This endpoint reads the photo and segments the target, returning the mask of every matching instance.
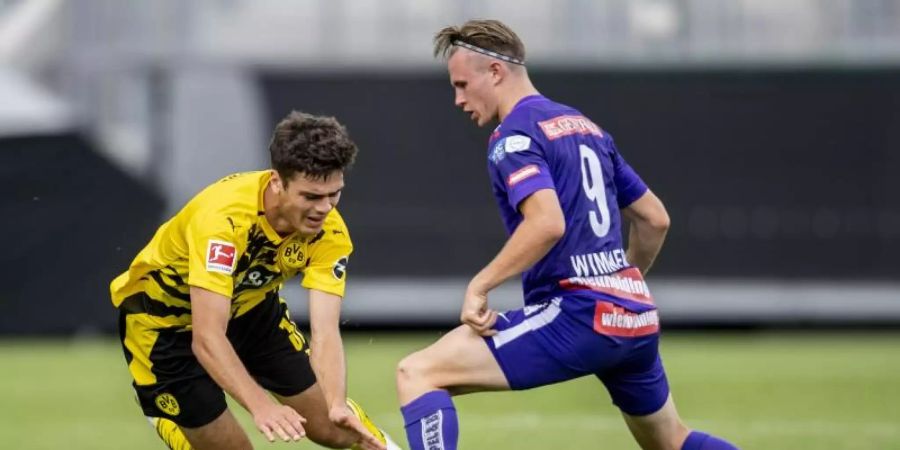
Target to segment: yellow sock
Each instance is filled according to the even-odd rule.
[[[193,449],[186,437],[177,425],[169,419],[153,417],[147,417],[159,436],[170,450],[191,450]]]

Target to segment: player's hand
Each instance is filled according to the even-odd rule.
[[[251,412],[257,429],[265,435],[269,442],[275,442],[276,436],[287,442],[294,441],[298,441],[306,436],[305,430],[303,425],[307,420],[289,406],[268,402],[268,403]]]
[[[350,409],[346,404],[340,404],[331,408],[329,412],[329,418],[336,426],[356,433],[360,439],[358,443],[360,447],[366,450],[386,450],[386,447],[366,429],[359,419]]]
[[[478,290],[474,289],[470,286],[466,291],[460,318],[461,322],[469,326],[481,336],[492,336],[498,333],[492,328],[497,321],[498,313],[488,308],[488,303],[487,294]]]

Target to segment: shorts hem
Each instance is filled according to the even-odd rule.
[[[669,395],[668,389],[665,396],[663,397],[661,402],[653,407],[637,408],[630,408],[626,409],[618,405],[616,405],[620,410],[622,412],[630,416],[637,416],[635,417],[647,416],[657,412],[661,410],[665,404],[668,399]]]
[[[512,375],[512,372],[494,345],[492,338],[488,336],[482,336],[482,338],[497,362],[511,390],[522,390],[527,389],[521,386],[523,385]]]

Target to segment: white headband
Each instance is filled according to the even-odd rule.
[[[520,60],[520,59],[505,55],[489,50],[476,46],[460,40],[453,41],[453,45],[465,48],[469,50],[477,52],[510,63],[524,66],[524,61]]]

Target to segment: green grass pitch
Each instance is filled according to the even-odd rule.
[[[666,333],[663,338],[663,356],[679,410],[689,426],[723,436],[746,449],[900,449],[900,333],[832,333]],[[129,379],[118,343],[111,339],[71,340],[0,340],[0,449],[164,449],[134,402]],[[637,449],[601,384],[591,377],[527,392],[480,394],[457,398],[462,430],[461,449]],[[400,357],[433,341],[438,333],[412,334],[347,334],[350,394],[399,442],[406,444],[394,394],[393,370]],[[268,445],[255,430],[248,428],[257,448],[318,448],[310,443]],[[245,411],[235,408],[245,425],[251,424]]]

